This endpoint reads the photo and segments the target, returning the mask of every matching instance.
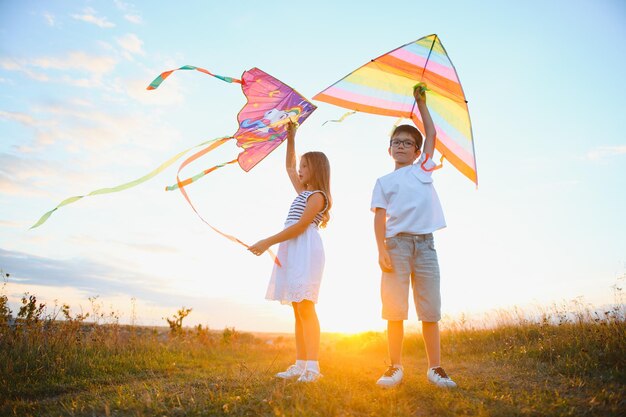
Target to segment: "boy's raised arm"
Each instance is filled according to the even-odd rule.
[[[434,124],[426,103],[426,97],[424,89],[418,87],[414,91],[414,97],[424,125],[425,133],[424,131],[425,136],[423,148],[423,153],[428,154],[432,158],[434,153],[436,137],[436,132]]]

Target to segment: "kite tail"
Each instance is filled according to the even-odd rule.
[[[181,181],[179,176],[182,169],[190,163],[196,160],[231,139],[235,139],[232,137],[223,137],[213,142],[206,148],[188,157],[180,166],[177,173],[177,184],[167,187],[166,190],[170,191],[178,188],[187,202],[202,222],[203,222],[216,232],[226,238],[247,248],[250,246],[248,245],[236,237],[223,232],[212,225],[206,220],[203,217],[194,206],[185,189],[185,186],[213,171],[226,165],[234,163],[238,161],[237,159],[224,163],[220,164],[203,171],[195,176]],[[272,251],[268,249],[269,254],[277,265],[281,267],[281,265],[277,257]]]
[[[75,202],[85,197],[122,191],[131,188],[149,180],[167,168],[189,151],[196,148],[209,144],[216,141],[222,140],[224,138],[219,138],[207,141],[206,141],[185,150],[175,155],[151,172],[138,179],[113,187],[99,189],[91,192],[85,195],[71,197],[64,200],[53,209],[44,214],[30,229],[38,227],[47,221],[47,220],[55,211],[64,206]]]
[[[196,70],[203,73],[207,74],[226,82],[231,83],[236,83],[243,84],[243,80],[236,79],[231,77],[214,74],[207,70],[202,68],[189,65],[185,65],[177,69],[166,71],[162,73],[153,80],[147,88],[147,90],[153,90],[159,87],[163,81],[169,77],[174,71],[183,70]]]
[[[322,125],[323,127],[327,122],[339,123],[343,122],[346,118],[356,113],[356,111],[349,111],[344,114],[338,119],[329,120],[325,121]]]
[[[431,172],[439,169],[443,167],[444,155],[441,156],[440,160],[440,164],[433,167],[429,169],[425,167],[425,163],[430,159],[432,159],[430,155],[431,154],[426,153],[424,161],[421,163],[421,167],[424,171]]]
[[[230,161],[220,164],[214,166],[208,169],[202,171],[194,176],[181,181],[176,184],[170,186],[166,186],[165,189],[167,191],[172,191],[190,184],[219,168],[220,168],[226,165],[232,164],[238,162],[238,158]]]

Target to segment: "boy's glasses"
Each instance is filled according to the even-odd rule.
[[[408,140],[401,140],[395,139],[390,141],[390,145],[393,147],[398,147],[401,145],[406,148],[416,146],[416,144],[414,141]]]

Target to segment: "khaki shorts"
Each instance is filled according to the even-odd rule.
[[[402,233],[386,239],[386,246],[391,259],[393,272],[383,272],[381,280],[382,318],[386,320],[399,321],[408,320],[408,305],[409,285],[413,290],[414,302],[419,320],[429,322],[438,322],[441,316],[440,275],[437,255],[432,234],[412,235]]]

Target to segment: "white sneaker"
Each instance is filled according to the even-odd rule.
[[[443,368],[439,367],[433,367],[428,370],[427,375],[428,381],[435,385],[439,387],[446,388],[454,388],[458,386],[446,373]]]
[[[402,367],[394,366],[389,366],[385,372],[378,380],[376,384],[381,387],[386,388],[390,388],[400,384],[403,378],[403,371]]]
[[[304,371],[305,370],[295,365],[291,365],[287,370],[275,374],[275,377],[283,379],[292,379],[300,377],[303,373]]]
[[[321,373],[310,370],[307,369],[301,374],[297,380],[297,382],[308,383],[316,382],[320,379],[321,379],[323,375]]]

